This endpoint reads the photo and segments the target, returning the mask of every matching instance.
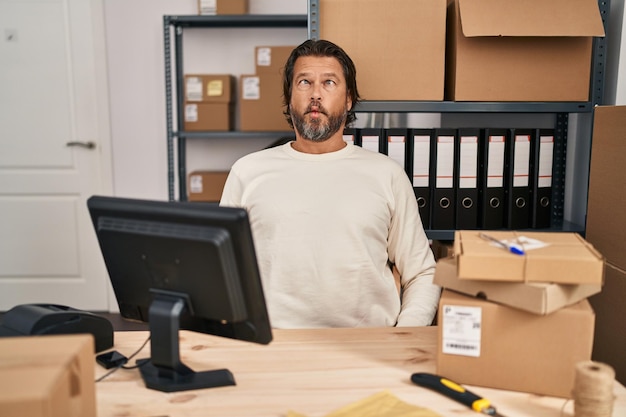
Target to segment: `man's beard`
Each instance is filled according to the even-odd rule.
[[[303,138],[314,142],[322,142],[328,139],[342,127],[347,117],[347,111],[344,109],[341,113],[331,114],[323,107],[319,101],[309,103],[305,113],[298,113],[290,108],[290,113],[294,127]],[[325,115],[328,119],[327,123],[320,117],[306,122],[305,115],[311,112],[313,105],[317,107],[319,113]]]

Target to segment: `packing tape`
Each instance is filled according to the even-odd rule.
[[[603,363],[592,361],[584,361],[576,364],[575,369],[575,378],[573,391],[574,407],[574,417],[612,417],[613,405],[615,397],[613,391],[615,375],[614,369],[609,365]]]

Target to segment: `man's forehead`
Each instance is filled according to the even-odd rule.
[[[318,74],[320,73],[328,75],[334,75],[343,78],[343,71],[342,67],[337,59],[332,57],[304,56],[297,59],[294,66],[294,74],[309,73],[314,73]]]

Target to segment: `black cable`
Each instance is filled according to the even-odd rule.
[[[122,364],[110,370],[106,373],[95,380],[96,383],[103,380],[118,370],[121,369],[129,370],[138,368],[147,362],[140,365],[128,366]],[[138,354],[139,354],[150,340],[150,336],[149,336],[138,349],[128,357],[126,363]]]

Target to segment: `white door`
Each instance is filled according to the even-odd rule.
[[[93,194],[110,194],[112,180],[108,115],[102,0],[0,0],[0,312],[22,303],[57,303],[88,310],[108,310],[109,289],[107,276],[86,207],[86,199]]]

